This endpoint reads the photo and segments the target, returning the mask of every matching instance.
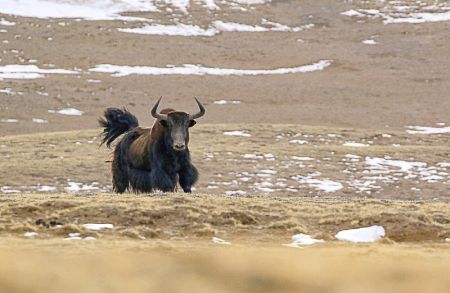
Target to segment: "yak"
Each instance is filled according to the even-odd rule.
[[[126,109],[108,108],[104,111],[104,116],[98,119],[100,126],[104,128],[100,145],[106,144],[109,149],[115,139],[124,134],[114,148],[112,164],[112,176],[113,190],[118,193],[122,193],[127,190],[137,193],[147,193],[156,191],[169,192],[175,192],[178,182],[184,192],[190,193],[199,176],[198,171],[191,161],[188,145],[189,141],[189,128],[196,124],[195,119],[202,117],[205,113],[205,108],[195,96],[196,102],[199,108],[199,112],[193,115],[169,108],[156,112],[162,97],[157,100],[150,113],[156,120],[151,128],[140,128],[137,118]]]

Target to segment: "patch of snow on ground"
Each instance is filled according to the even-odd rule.
[[[11,22],[6,20],[2,18],[0,20],[0,25],[5,26],[13,26],[17,23],[14,22]]]
[[[17,119],[13,119],[9,118],[10,119],[4,119],[0,120],[0,122],[7,123],[17,123],[18,121]]]
[[[227,131],[222,133],[227,136],[234,136],[249,137],[252,135],[245,131]]]
[[[226,241],[217,237],[212,237],[212,242],[218,244],[224,245],[228,245],[232,243],[228,241]]]
[[[73,108],[65,108],[57,111],[55,110],[48,110],[49,113],[56,113],[64,115],[75,116],[80,116],[84,114],[84,112]]]
[[[229,196],[238,195],[246,195],[247,193],[247,192],[240,190],[231,190],[229,191],[225,191],[225,194]]]
[[[92,72],[112,73],[112,76],[121,77],[133,74],[152,75],[239,75],[237,76],[246,75],[272,75],[281,74],[304,73],[322,70],[331,65],[331,60],[322,60],[320,61],[309,65],[287,68],[280,68],[264,70],[238,69],[215,68],[211,67],[205,67],[198,65],[188,64],[184,64],[183,67],[168,67],[164,68],[160,67],[142,66],[126,66],[103,64],[98,65],[94,68],[88,70]]]
[[[375,40],[371,39],[368,39],[361,42],[364,44],[370,45],[374,45],[378,44]]]
[[[304,161],[314,160],[314,159],[310,157],[306,157],[292,156],[291,158],[295,160]]]
[[[222,105],[229,104],[240,104],[241,102],[242,101],[234,100],[228,100],[230,101],[224,100],[216,100],[218,101],[214,101],[214,104]]]
[[[49,122],[48,121],[44,119],[36,118],[32,118],[32,122],[35,123],[45,124]]]
[[[414,4],[405,3],[405,5],[399,6],[392,6],[388,5],[379,9],[364,9],[350,10],[340,13],[343,15],[353,17],[375,19],[382,19],[384,24],[392,24],[405,23],[416,24],[432,22],[450,21],[450,14],[449,7],[443,6],[428,6],[422,5],[418,6]]]
[[[285,246],[298,248],[299,247],[302,245],[310,245],[320,243],[324,243],[325,241],[321,239],[315,239],[313,238],[309,235],[300,233],[292,236],[292,243],[288,244],[284,244]]]
[[[308,144],[308,141],[302,140],[292,140],[290,141],[289,142],[289,143],[294,144],[302,145],[304,144]]]
[[[296,180],[299,184],[307,184],[310,186],[315,188],[315,189],[327,192],[335,192],[343,188],[343,186],[341,183],[327,179],[322,180],[313,178],[322,175],[318,172],[314,172],[316,173],[309,174],[306,176],[297,175],[292,177],[292,179]]]
[[[49,186],[43,185],[41,187],[40,185],[37,189],[37,191],[44,192],[49,192],[57,190],[55,189],[57,188],[53,186]]]
[[[114,228],[113,224],[96,224],[90,223],[88,224],[84,224],[83,227],[85,227],[87,229],[97,231],[104,229],[112,229]]]
[[[36,232],[25,232],[23,236],[26,237],[30,238],[34,238],[34,237],[38,236],[38,233]]]
[[[104,0],[100,1],[96,0],[67,0],[63,1],[51,0],[1,0],[0,13],[19,16],[41,18],[72,18],[92,20],[111,20],[115,19],[128,20],[142,20],[141,18],[129,17],[124,17],[119,14],[128,11],[157,11],[153,1],[129,0]]]
[[[337,233],[335,236],[338,240],[348,241],[356,243],[365,243],[374,242],[381,239],[385,236],[385,229],[381,226],[372,226],[370,227],[359,228],[355,229],[343,230]]]
[[[64,189],[68,192],[75,192],[86,191],[99,190],[99,187],[95,186],[98,184],[94,183],[90,184],[86,184],[75,182],[68,182],[69,186]]]
[[[9,186],[3,186],[0,188],[0,192],[3,193],[20,193],[20,191],[19,190],[11,189],[11,187]]]
[[[154,24],[152,25],[145,25],[144,27],[136,28],[119,28],[118,30],[122,32],[139,34],[156,35],[182,36],[214,36],[219,32],[213,28],[204,29],[200,27],[195,25],[178,24],[172,25],[168,25]]]
[[[354,142],[347,142],[343,144],[343,146],[354,147],[369,147],[370,145],[362,143]]]
[[[409,129],[405,131],[410,134],[439,134],[450,133],[450,126],[444,127],[432,127],[414,126],[408,126]]]
[[[77,74],[77,71],[61,69],[42,69],[34,65],[7,65],[3,66],[0,66],[0,79],[4,78],[5,79],[31,79],[40,78],[44,76],[43,74]]]
[[[365,159],[365,163],[378,169],[384,169],[383,165],[386,166],[391,166],[400,168],[400,171],[404,172],[408,172],[411,168],[425,167],[428,165],[427,164],[423,162],[410,162],[399,160],[393,160],[381,158],[373,157],[375,158],[367,157]]]

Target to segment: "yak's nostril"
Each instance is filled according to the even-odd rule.
[[[185,145],[183,144],[175,144],[175,148],[181,150],[185,148]]]

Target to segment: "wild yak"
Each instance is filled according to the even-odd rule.
[[[106,143],[108,149],[114,140],[121,135],[125,134],[115,147],[112,160],[113,190],[118,193],[122,193],[128,190],[135,192],[150,192],[158,190],[165,192],[175,192],[178,181],[184,192],[189,192],[198,179],[198,171],[191,162],[188,145],[189,141],[189,128],[196,124],[195,119],[202,117],[205,113],[205,108],[195,96],[200,111],[194,115],[168,108],[162,110],[159,114],[157,111],[161,98],[156,102],[151,111],[152,116],[156,119],[151,129],[139,127],[138,119],[125,109],[107,108],[104,113],[104,117],[99,117],[98,122],[103,129],[101,145]]]

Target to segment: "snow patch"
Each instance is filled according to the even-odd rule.
[[[24,237],[33,238],[39,235],[38,234],[37,232],[25,232],[23,235]]]
[[[114,228],[113,224],[95,224],[91,223],[89,224],[84,224],[83,227],[85,227],[87,229],[97,231],[104,229],[112,229]]]
[[[150,75],[236,75],[240,76],[245,75],[272,75],[281,74],[304,73],[322,70],[331,65],[331,60],[321,60],[320,61],[309,65],[287,68],[280,68],[264,70],[233,69],[206,67],[199,65],[185,64],[181,67],[165,67],[137,66],[126,66],[103,64],[98,65],[94,68],[88,69],[92,72],[112,73],[112,76],[121,77],[133,74]]]
[[[74,108],[65,108],[57,111],[55,110],[48,110],[49,113],[56,113],[64,115],[75,116],[80,116],[84,114],[84,112],[76,109]]]
[[[222,133],[225,135],[230,136],[234,136],[249,137],[252,135],[250,134],[246,131],[227,131]]]
[[[293,247],[297,248],[301,246],[302,245],[310,245],[320,243],[324,243],[325,241],[321,239],[315,239],[313,238],[309,235],[300,233],[292,236],[292,243],[288,244],[282,244],[289,247]]]
[[[412,134],[439,134],[450,133],[450,126],[444,127],[433,127],[415,126],[408,126],[409,130],[406,130],[407,133]]]
[[[73,18],[91,20],[112,20],[116,19],[132,21],[135,20],[144,20],[141,18],[120,16],[120,13],[128,11],[157,11],[153,1],[131,0],[82,0],[67,0],[63,1],[47,0],[1,0],[0,13],[19,16],[28,17],[42,18],[46,19],[51,18]]]
[[[216,244],[227,245],[231,244],[231,242],[221,239],[217,237],[212,237],[212,242]]]
[[[34,65],[7,65],[3,66],[0,66],[0,79],[33,79],[40,78],[44,76],[43,74],[77,74],[77,71],[61,69],[42,69]]]
[[[219,32],[213,28],[204,29],[198,26],[194,25],[179,24],[171,25],[166,25],[154,24],[152,25],[145,25],[144,27],[136,28],[119,28],[118,30],[122,32],[138,34],[157,35],[182,36],[214,36]]]
[[[343,146],[354,147],[369,147],[369,145],[367,144],[355,142],[347,142],[343,144]]]
[[[359,228],[355,229],[343,230],[337,233],[335,236],[338,240],[348,241],[356,243],[365,243],[374,242],[381,239],[385,236],[385,229],[381,226],[372,226],[370,227]]]

